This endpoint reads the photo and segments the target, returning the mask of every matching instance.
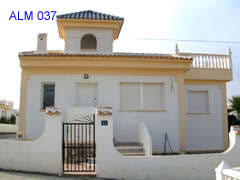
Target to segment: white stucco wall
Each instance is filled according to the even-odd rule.
[[[93,119],[93,114],[97,113],[96,112],[96,107],[79,107],[73,106],[75,107],[68,107],[67,110],[67,120],[65,121],[69,122],[76,121],[76,120],[80,120],[85,121],[84,117],[89,116],[89,118]]]
[[[221,161],[223,160],[229,163],[233,166],[239,166],[240,158],[239,154],[240,150],[240,136],[236,135],[234,131],[231,131],[230,136],[230,147],[228,151],[223,153],[211,154],[180,155],[160,156],[140,156],[132,157],[122,156],[113,146],[112,140],[113,136],[112,126],[114,121],[111,116],[97,116],[96,123],[96,143],[97,148],[96,150],[97,176],[101,177],[114,178],[124,179],[129,180],[157,180],[161,179],[166,180],[211,180],[215,179],[215,172],[214,170]],[[101,126],[101,119],[108,120],[108,126]]]
[[[14,140],[0,139],[0,169],[17,170],[33,172],[37,172],[57,174],[62,174],[62,121],[60,115],[46,115],[45,122],[46,120],[46,124],[43,135],[37,139],[33,141],[25,140],[27,141],[19,140]]]
[[[108,52],[108,53],[112,52],[113,40],[113,34],[112,30],[108,29],[89,29],[85,28],[81,29],[75,28],[66,28],[66,33],[65,48],[64,52],[67,53],[80,53],[81,39],[85,34],[91,34],[95,36],[97,41],[97,52]]]
[[[185,85],[185,92],[186,126],[186,148],[188,151],[211,150],[224,150],[223,117],[223,112],[222,96],[220,87],[212,85]],[[209,113],[189,113],[188,108],[188,94],[187,96],[188,91],[208,91],[208,99]],[[198,103],[198,99],[197,101],[194,103]]]
[[[164,134],[167,133],[172,147],[175,151],[179,151],[179,134],[178,111],[178,85],[174,78],[169,76],[145,76],[111,75],[90,75],[90,79],[84,79],[82,74],[77,75],[32,75],[28,81],[27,88],[28,86],[27,93],[26,134],[26,138],[37,138],[42,134],[44,125],[44,113],[40,112],[41,96],[41,83],[46,82],[55,82],[55,107],[63,107],[63,117],[66,122],[67,116],[67,109],[75,106],[76,102],[75,98],[76,94],[76,83],[97,83],[97,106],[109,106],[113,107],[114,129],[114,136],[117,141],[126,142],[137,142],[137,125],[140,121],[145,123],[152,137],[153,147],[153,151],[163,151],[164,143]],[[161,112],[119,112],[120,104],[120,82],[159,82],[164,83],[165,111]]]

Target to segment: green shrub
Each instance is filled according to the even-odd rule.
[[[9,124],[15,124],[16,120],[16,117],[13,115],[12,114],[10,118],[1,117],[0,119],[0,123]]]
[[[6,123],[6,121],[7,121],[5,117],[1,117],[0,122],[1,123]]]
[[[232,115],[228,115],[228,131],[230,131],[230,127],[236,125],[240,125],[240,121],[238,120],[237,120],[236,116]]]
[[[11,116],[11,117],[8,122],[10,123],[8,124],[15,124],[16,122],[16,116],[12,115]]]

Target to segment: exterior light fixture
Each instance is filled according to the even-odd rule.
[[[84,79],[89,79],[89,74],[85,74],[83,75]]]

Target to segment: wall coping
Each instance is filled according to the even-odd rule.
[[[46,115],[51,115],[49,116],[56,115],[60,115],[62,111],[62,109],[61,108],[53,107],[50,107],[46,108],[46,112],[45,110]]]

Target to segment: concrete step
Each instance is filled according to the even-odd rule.
[[[114,145],[117,150],[118,151],[125,156],[142,156],[146,155],[144,153],[143,145],[141,143],[133,142],[122,142],[120,143],[118,142],[114,144]]]
[[[127,145],[129,146],[115,146],[115,148],[117,148],[119,150],[123,150],[127,149],[132,150],[139,150],[143,149],[143,146],[131,146]]]
[[[137,142],[118,142],[114,143],[114,146],[142,146],[142,144]]]
[[[115,148],[121,153],[144,153],[144,150],[142,149],[121,149]]]
[[[121,153],[122,155],[127,156],[145,156],[145,153],[143,152],[139,152],[137,153]]]

